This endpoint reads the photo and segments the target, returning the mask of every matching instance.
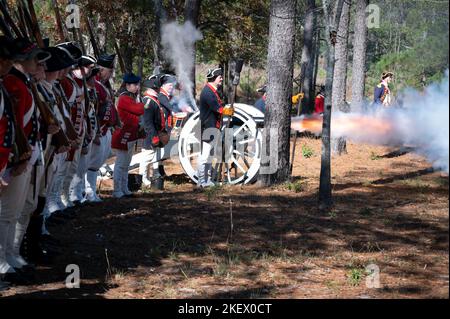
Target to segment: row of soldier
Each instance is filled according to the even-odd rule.
[[[126,74],[123,78],[123,89],[116,102],[111,80],[114,70],[115,55],[102,55],[98,59],[84,54],[75,42],[62,43],[52,47],[40,48],[25,38],[11,39],[1,35],[0,40],[0,261],[0,283],[22,284],[29,282],[35,271],[33,264],[50,260],[53,252],[57,252],[59,242],[49,232],[46,226],[50,223],[59,224],[62,220],[75,217],[70,208],[85,202],[101,202],[96,190],[98,172],[112,153],[116,154],[113,197],[118,198],[133,196],[128,187],[128,171],[135,144],[138,139],[143,139],[144,159],[140,166],[144,186],[162,189],[165,172],[161,162],[155,160],[156,153],[168,143],[172,122],[172,107],[170,102],[176,83],[175,76],[165,74],[152,76],[141,83],[141,78],[132,74]],[[202,130],[219,127],[225,109],[217,91],[223,80],[221,69],[208,70],[208,81],[200,97],[200,114]],[[199,162],[199,187],[211,186],[211,168],[208,159],[213,141],[207,139],[202,142],[202,155]],[[233,110],[228,108],[227,115],[232,116]],[[139,98],[142,85],[144,98]]]
[[[29,262],[48,258],[49,247],[57,242],[49,233],[46,227],[46,221],[72,217],[65,210],[83,201],[100,202],[96,192],[97,171],[110,155],[110,143],[112,131],[118,123],[113,100],[114,96],[109,82],[112,74],[115,56],[105,55],[97,60],[90,56],[83,56],[80,49],[73,43],[63,43],[54,47],[38,48],[35,44],[24,38],[12,39],[2,36],[0,50],[1,72],[0,125],[1,153],[0,169],[1,173],[0,220],[0,274],[3,281],[14,283],[25,283],[34,269]]]

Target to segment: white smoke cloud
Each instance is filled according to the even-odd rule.
[[[178,80],[182,86],[182,96],[186,96],[192,105],[196,105],[193,96],[194,83],[190,80],[190,72],[194,66],[195,54],[194,46],[195,42],[203,38],[202,33],[194,27],[192,23],[189,21],[181,25],[175,21],[162,26],[162,35],[161,43],[163,47],[163,53],[175,70]]]
[[[439,83],[435,83],[429,86],[422,92],[412,89],[405,90],[401,95],[401,104],[386,109],[382,108],[379,112],[364,115],[352,113],[348,114],[339,113],[333,114],[332,125],[332,134],[334,137],[345,136],[356,142],[360,142],[392,146],[398,146],[402,145],[414,147],[415,152],[426,157],[435,168],[449,173],[449,72],[447,71],[444,79]],[[361,122],[362,117],[365,125],[352,125],[352,123]],[[333,125],[334,120],[339,125]]]

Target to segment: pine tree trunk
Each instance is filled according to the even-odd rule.
[[[324,15],[327,40],[327,70],[325,90],[325,106],[323,119],[322,142],[321,168],[319,194],[319,200],[320,208],[329,208],[332,204],[331,166],[331,150],[330,139],[332,99],[332,90],[335,60],[335,48],[337,28],[339,24],[343,3],[344,0],[337,0],[333,2],[336,6],[331,12],[327,0],[323,0]]]
[[[315,0],[307,0],[307,10],[305,18],[304,28],[303,43],[301,63],[301,67],[300,82],[301,88],[305,95],[302,102],[303,108],[302,113],[309,111],[309,107],[313,98],[311,94],[312,89],[310,84],[313,82],[314,70],[314,56],[313,45],[315,21]]]
[[[154,6],[155,22],[153,38],[154,38],[153,42],[154,58],[154,74],[160,73],[162,67],[165,63],[163,58],[161,40],[161,29],[162,25],[166,20],[166,14],[164,9],[162,0],[153,0]]]
[[[194,28],[198,26],[199,13],[200,13],[201,0],[185,0],[185,11],[184,13],[185,21],[189,21],[193,24]],[[193,66],[190,73],[190,79],[194,85],[193,86],[193,96],[195,100],[196,94],[196,73],[195,69],[196,61],[196,45],[194,42],[193,48],[194,52],[193,57],[194,60],[192,64]]]
[[[332,93],[332,110],[338,110],[342,112],[350,112],[346,102],[347,84],[348,47],[349,25],[351,0],[349,0],[344,2],[339,25],[337,42],[335,48],[335,63]],[[347,153],[345,137],[336,137],[332,142],[333,153],[340,156],[344,153]]]
[[[366,14],[365,10],[370,1],[366,0],[356,0],[356,11],[354,31],[353,56],[352,77],[352,89],[351,106],[352,110],[360,111],[363,107],[365,88],[365,71],[367,43],[367,33]]]
[[[315,55],[313,82],[312,88],[313,88],[314,95],[313,96],[315,97],[316,88],[317,84],[317,78],[319,66],[320,48],[321,42],[320,44],[321,38],[320,40],[321,33],[320,29],[318,29],[316,34],[314,55]],[[314,106],[313,99],[311,105]]]
[[[265,119],[265,126],[263,140],[267,149],[270,149],[270,142],[271,136],[277,140],[278,144],[276,150],[272,150],[270,156],[276,162],[271,164],[275,166],[275,170],[266,170],[270,164],[267,157],[263,156],[262,162],[261,173],[259,179],[261,185],[268,186],[287,181],[289,177],[290,137],[290,128],[291,120],[290,116],[293,74],[295,26],[296,4],[296,0],[272,0],[270,12],[271,12],[269,34],[268,61],[268,82],[267,111]]]

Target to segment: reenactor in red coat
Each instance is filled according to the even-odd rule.
[[[33,76],[36,84],[35,101],[45,103],[49,110],[53,115],[53,121],[55,121],[60,129],[55,136],[48,131],[46,133],[43,129],[46,125],[45,120],[41,125],[41,137],[43,148],[43,155],[45,164],[36,176],[36,191],[31,198],[27,200],[26,207],[29,206],[29,210],[33,211],[31,218],[22,247],[22,253],[27,261],[36,262],[49,259],[52,254],[52,250],[45,244],[44,239],[48,239],[51,237],[45,225],[45,219],[49,214],[46,208],[47,199],[52,198],[52,194],[55,174],[60,164],[64,161],[71,146],[70,134],[67,134],[66,120],[70,122],[70,120],[64,118],[69,115],[64,112],[63,106],[58,106],[58,98],[55,88],[55,84],[59,77],[62,70],[71,67],[77,63],[62,50],[52,47],[43,49],[51,55],[51,58],[45,61],[45,70],[41,64],[40,71]],[[30,206],[31,199],[38,197],[37,205]]]
[[[81,204],[86,200],[83,195],[85,184],[85,178],[88,168],[89,155],[96,132],[95,123],[95,86],[93,82],[87,83],[87,91],[89,98],[89,106],[87,103],[84,92],[84,88],[83,77],[87,79],[91,77],[91,74],[97,62],[95,58],[91,56],[82,56],[79,67],[78,67],[72,71],[73,77],[78,86],[83,90],[83,116],[81,120],[83,124],[84,137],[79,160],[76,172],[73,176],[70,186],[70,195],[69,199],[74,205]]]
[[[83,135],[81,123],[78,119],[83,116],[82,91],[71,75],[72,67],[68,67],[61,70],[57,80],[54,84],[55,89],[55,93],[59,95],[63,103],[64,108],[63,110],[70,119],[72,127],[75,129],[78,138],[68,153],[58,158],[57,167],[49,196],[47,197],[46,212],[47,217],[55,213],[60,213],[66,209],[67,205],[71,205],[68,200],[68,191],[72,177],[76,168],[78,163],[73,161],[79,159],[80,149],[83,139]],[[81,49],[74,43],[68,42],[57,45],[56,47],[66,54],[68,57],[78,63],[82,55]]]
[[[46,53],[28,40],[21,38],[14,40],[17,48],[17,53],[14,59],[14,67],[3,79],[4,86],[14,102],[14,114],[19,128],[23,130],[33,153],[29,160],[20,162],[7,173],[8,186],[2,194],[0,217],[2,228],[0,232],[0,273],[4,276],[6,281],[17,282],[23,282],[23,272],[27,270],[29,265],[20,254],[20,245],[28,225],[31,212],[25,209],[25,204],[29,197],[35,190],[32,186],[32,171],[38,170],[38,166],[43,166],[41,146],[41,140],[39,134],[39,115],[31,89],[30,82],[32,76],[39,72],[39,64],[50,58],[50,54]]]
[[[14,141],[14,132],[13,109],[7,93],[3,86],[3,76],[7,75],[13,66],[14,49],[13,40],[2,35],[0,38],[0,194],[3,187],[6,186],[6,182],[2,178],[8,164]]]
[[[93,142],[88,163],[88,169],[86,175],[86,199],[90,202],[102,202],[97,193],[97,189],[96,185],[97,181],[98,171],[106,161],[110,155],[111,151],[111,146],[112,130],[115,126],[117,122],[117,116],[114,104],[112,91],[109,89],[110,85],[109,82],[113,73],[114,68],[115,54],[111,55],[103,55],[99,57],[97,64],[99,72],[94,80],[95,91],[98,101],[96,114],[98,125],[98,130],[97,135]]]
[[[13,271],[11,266],[7,262],[5,256],[6,251],[7,235],[9,230],[10,220],[9,216],[2,215],[2,208],[3,194],[7,187],[7,183],[3,178],[6,172],[7,166],[12,156],[12,151],[14,144],[15,133],[13,108],[8,94],[3,85],[3,77],[9,73],[13,65],[13,59],[16,51],[12,39],[2,36],[0,38],[0,289],[6,286],[2,281],[2,277],[9,271]]]
[[[324,107],[325,99],[324,95],[325,87],[323,86],[321,86],[319,91],[315,99],[315,105],[314,114],[323,114],[324,112]]]
[[[116,155],[116,160],[114,170],[114,188],[113,197],[118,198],[126,196],[133,196],[128,187],[128,170],[132,158],[134,145],[139,137],[139,128],[140,118],[144,113],[144,104],[137,101],[140,88],[140,84],[141,78],[133,74],[126,74],[123,78],[126,89],[120,96],[118,101],[117,108],[122,127],[114,132],[112,138],[112,147]]]

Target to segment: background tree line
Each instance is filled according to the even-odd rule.
[[[265,127],[278,130],[278,146],[279,154],[276,173],[261,174],[260,182],[265,185],[283,182],[289,179],[290,115],[297,112],[293,109],[290,96],[303,91],[305,95],[298,112],[311,113],[318,86],[325,85],[325,108],[322,141],[322,159],[320,195],[320,202],[327,207],[331,204],[331,150],[330,129],[332,109],[347,112],[359,109],[366,100],[371,100],[374,86],[380,81],[380,74],[387,70],[395,72],[394,95],[402,88],[409,86],[420,89],[434,81],[441,79],[449,65],[448,1],[422,0],[233,0],[216,1],[208,0],[118,0],[108,1],[84,0],[35,0],[35,4],[43,31],[54,42],[73,39],[69,29],[62,33],[54,19],[58,11],[65,17],[65,6],[71,2],[81,7],[81,29],[87,44],[91,38],[95,38],[101,52],[119,52],[121,69],[117,75],[132,71],[143,76],[170,69],[162,54],[161,41],[161,27],[165,22],[177,21],[181,23],[189,21],[203,33],[203,39],[196,44],[194,62],[221,65],[225,70],[226,86],[224,92],[226,97],[230,97],[235,59],[244,58],[246,68],[265,70],[269,87]],[[366,8],[369,4],[379,6],[380,26],[368,29]],[[345,150],[345,140],[334,141],[338,155]],[[8,0],[9,8],[19,8],[25,0]],[[194,82],[196,77],[194,68],[191,75]]]

